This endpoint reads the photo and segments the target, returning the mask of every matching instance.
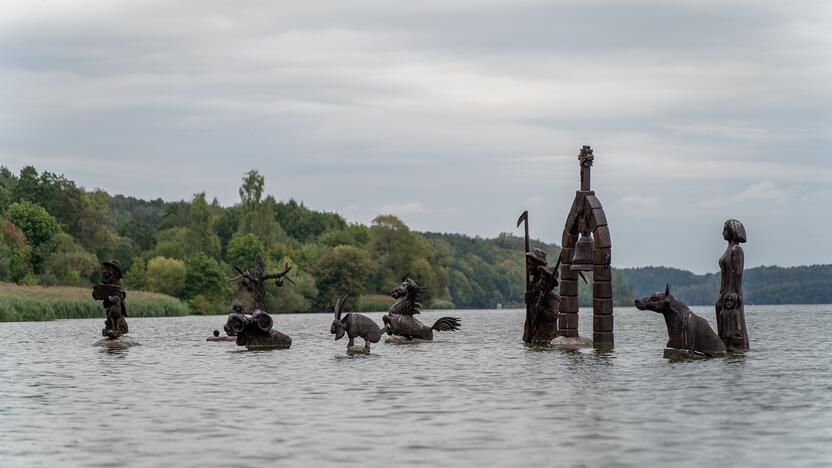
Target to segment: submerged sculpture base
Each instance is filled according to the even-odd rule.
[[[726,353],[707,354],[695,351],[672,348],[664,348],[663,357],[672,361],[696,359],[707,359],[715,357],[724,357]]]
[[[236,341],[236,336],[221,336],[217,337],[211,336],[206,339],[206,341],[213,342],[232,342]]]
[[[245,346],[249,350],[287,349],[291,347],[292,339],[287,335],[277,331],[278,330],[270,330],[269,335],[254,334],[238,336],[236,343],[241,346]]]
[[[397,335],[390,335],[385,338],[385,343],[394,344],[406,344],[425,343],[433,341],[431,340],[426,340],[418,338],[408,338],[403,336]]]
[[[362,346],[353,346],[347,347],[346,351],[347,355],[363,355],[370,354],[370,349],[365,347],[366,346],[360,345]]]
[[[292,344],[270,344],[266,345],[254,345],[246,346],[246,350],[262,350],[285,349],[289,349]]]
[[[106,337],[99,340],[94,343],[93,346],[99,347],[107,349],[120,349],[140,345],[138,341],[131,337],[127,335],[123,335],[118,338],[112,338]]]
[[[591,338],[585,337],[568,337],[558,336],[550,344],[551,347],[567,350],[572,350],[584,348],[593,348],[593,342]]]

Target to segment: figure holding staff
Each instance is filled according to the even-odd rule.
[[[519,227],[521,223],[525,223],[525,242],[526,290],[525,296],[526,312],[526,317],[524,325],[523,342],[530,344],[549,344],[557,335],[557,319],[559,298],[552,292],[558,284],[558,265],[548,266],[546,253],[538,248],[531,250],[529,245],[528,212],[524,211],[518,220],[517,226]]]

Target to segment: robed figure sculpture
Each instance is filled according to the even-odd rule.
[[[728,243],[727,249],[719,260],[721,275],[721,284],[720,291],[716,304],[716,313],[718,334],[728,351],[747,351],[749,347],[749,341],[744,314],[744,302],[742,284],[744,265],[744,253],[740,244],[746,242],[746,232],[743,224],[735,219],[729,219],[724,223],[723,236]]]

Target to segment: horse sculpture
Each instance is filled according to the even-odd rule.
[[[694,314],[687,305],[675,299],[671,294],[671,287],[668,283],[665,292],[659,292],[635,301],[635,306],[640,310],[649,310],[660,313],[664,316],[669,339],[665,347],[674,350],[683,350],[695,355],[706,356],[723,355],[726,351],[725,346],[720,338],[713,330],[705,319]]]
[[[433,331],[454,331],[460,329],[460,319],[453,317],[443,317],[439,319],[430,327],[426,326],[413,316],[419,314],[421,306],[420,301],[426,297],[426,288],[419,287],[414,280],[407,278],[391,292],[391,296],[398,300],[391,307],[388,313],[383,317],[384,327],[381,332],[391,335],[395,335],[410,339],[433,340]]]

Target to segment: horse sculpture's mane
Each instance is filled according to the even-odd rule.
[[[420,314],[421,302],[427,298],[427,288],[419,287],[411,278],[406,278],[400,286],[395,290],[402,290],[404,294],[391,308],[391,312],[400,314],[409,315]]]

